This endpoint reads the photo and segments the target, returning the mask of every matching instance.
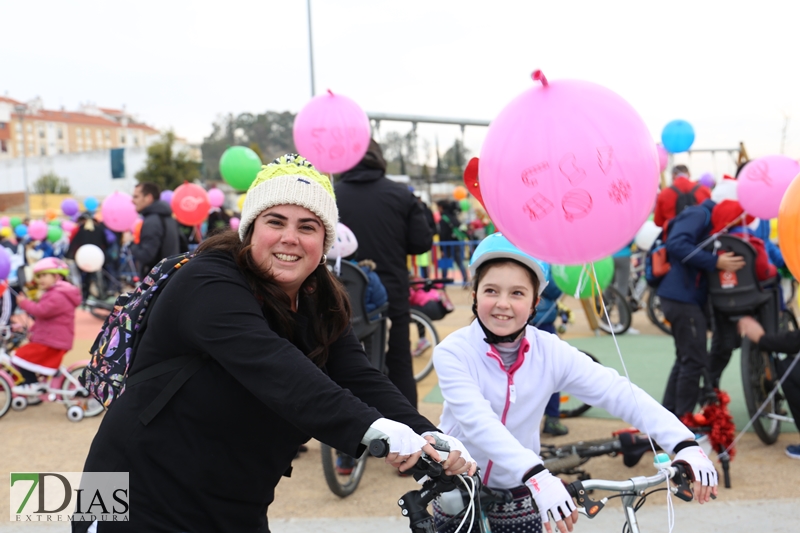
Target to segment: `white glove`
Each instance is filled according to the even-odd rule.
[[[429,442],[421,436],[417,434],[409,427],[404,424],[384,418],[381,418],[372,423],[367,433],[370,439],[378,438],[387,440],[389,445],[390,453],[397,453],[402,456],[411,455],[421,450]]]
[[[528,479],[525,483],[538,507],[543,525],[548,521],[548,511],[556,522],[564,519],[562,517],[568,516],[577,509],[573,501],[561,480],[553,475],[546,469]]]
[[[704,486],[716,486],[718,483],[718,475],[711,461],[706,455],[700,446],[691,446],[681,449],[675,456],[672,463],[673,465],[677,462],[684,462],[690,467],[694,480]]]
[[[468,463],[473,463],[475,462],[463,444],[455,437],[438,432],[425,432],[422,437],[430,435],[438,441],[444,441],[449,446],[450,452],[459,451],[462,458]],[[439,451],[442,461],[446,460],[446,455]]]

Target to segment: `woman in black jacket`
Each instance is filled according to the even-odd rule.
[[[388,438],[391,453],[386,460],[401,470],[409,469],[423,450],[436,457],[436,453],[420,434],[439,433],[431,423],[419,415],[383,374],[372,368],[349,326],[350,308],[345,291],[325,267],[324,253],[335,239],[336,205],[330,182],[301,157],[289,154],[264,167],[251,187],[244,206],[238,235],[230,230],[205,240],[195,256],[175,274],[153,305],[130,375],[166,359],[185,355],[208,356],[208,362],[187,381],[153,419],[143,424],[140,416],[175,373],[170,373],[129,386],[105,417],[91,447],[84,471],[130,472],[130,522],[98,522],[98,532],[125,531],[171,532],[268,531],[267,511],[281,476],[288,474],[298,446],[313,437],[356,457],[372,438]],[[447,437],[453,452],[444,465],[455,474],[475,468],[459,442]],[[85,531],[86,525],[73,524],[73,531]]]

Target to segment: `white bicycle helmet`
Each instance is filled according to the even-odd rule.
[[[336,232],[336,238],[331,248],[327,253],[327,257],[330,259],[338,259],[348,257],[356,252],[358,248],[358,242],[353,232],[345,225],[341,223],[337,223]]]

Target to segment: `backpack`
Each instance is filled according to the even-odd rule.
[[[675,214],[676,216],[682,212],[685,208],[697,205],[697,200],[695,195],[696,191],[700,188],[701,184],[697,184],[688,192],[684,192],[673,185],[670,187],[677,195],[675,206]]]
[[[136,352],[147,326],[149,312],[158,296],[174,274],[192,258],[193,254],[182,254],[161,260],[132,292],[120,295],[115,302],[113,311],[106,319],[90,350],[91,359],[80,379],[82,385],[101,403],[108,409],[124,392],[127,386],[176,370],[183,368],[140,416],[140,420],[146,425],[178,390],[202,365],[207,359],[195,356],[183,356],[166,360],[129,376]]]
[[[671,229],[674,222],[678,217],[676,217],[668,222],[645,256],[645,263],[644,274],[648,285],[653,288],[657,288],[671,268],[666,247],[666,242],[668,234]],[[709,211],[704,208],[704,212],[706,217],[704,227],[710,223],[711,216]]]

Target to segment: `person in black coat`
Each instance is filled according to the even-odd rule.
[[[130,250],[139,267],[140,276],[144,277],[161,259],[175,255],[181,252],[179,230],[177,221],[172,217],[172,210],[167,203],[159,200],[160,194],[158,186],[149,182],[142,182],[135,187],[132,199],[137,210],[143,219],[140,235],[140,243],[131,245]]]
[[[345,290],[326,268],[324,252],[335,238],[336,206],[331,184],[304,159],[289,153],[261,171],[248,192],[238,234],[230,230],[204,240],[196,255],[175,273],[154,302],[130,372],[132,376],[165,360],[186,355],[205,356],[208,360],[149,421],[143,413],[179,370],[133,384],[112,404],[95,437],[83,470],[87,472],[129,472],[130,522],[97,522],[98,532],[210,532],[233,531],[268,532],[267,512],[280,476],[289,474],[297,448],[312,437],[357,457],[374,437],[388,440],[391,452],[386,461],[404,471],[416,462],[422,450],[437,458],[428,432],[449,442],[452,450],[444,468],[458,474],[475,468],[460,442],[438,433],[437,429],[417,412],[383,374],[372,367],[349,325],[350,309]],[[90,524],[73,523],[73,531],[86,531]]]
[[[368,150],[361,162],[352,169],[342,174],[335,187],[341,221],[353,231],[359,243],[359,256],[373,260],[377,266],[376,271],[387,290],[389,301],[388,315],[392,322],[386,359],[390,379],[413,405],[417,405],[417,391],[413,373],[409,335],[410,317],[408,271],[407,256],[420,254],[430,250],[433,243],[433,230],[429,225],[422,207],[407,186],[392,181],[385,177],[386,165],[380,146],[372,139]]]

